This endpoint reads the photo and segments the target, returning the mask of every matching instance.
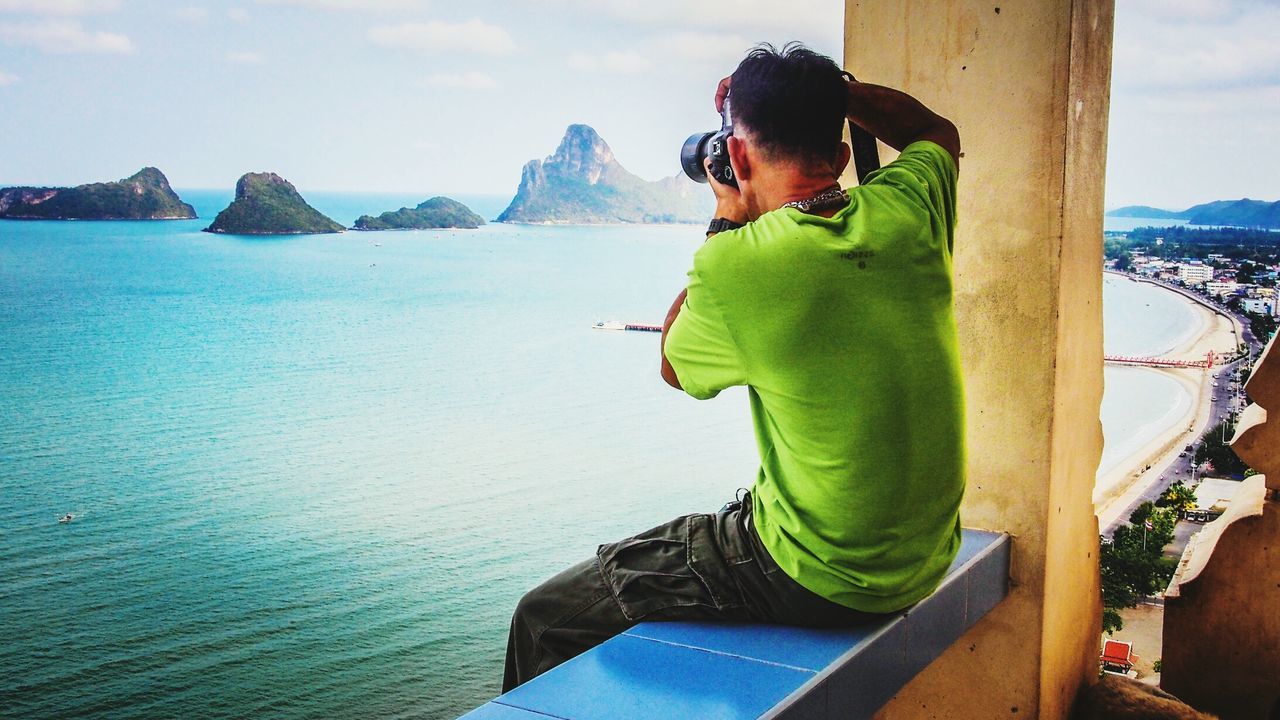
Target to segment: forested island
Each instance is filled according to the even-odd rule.
[[[485,220],[465,205],[446,197],[438,196],[429,199],[412,208],[403,207],[398,210],[385,212],[376,217],[368,215],[362,216],[356,220],[353,229],[361,231],[453,228],[474,229],[485,224]]]
[[[525,165],[517,194],[496,221],[516,223],[575,223],[582,224],[703,222],[710,218],[714,208],[712,192],[681,174],[653,182],[647,181],[627,171],[615,158],[610,148],[594,129],[586,125],[576,124],[569,126],[556,152],[542,161],[533,160]]]
[[[146,167],[133,175],[118,181],[86,184],[73,187],[41,187],[21,186],[0,189],[0,218],[11,219],[79,220],[150,220],[191,219],[197,217],[193,207],[183,201],[171,188],[165,175],[158,168]]]
[[[220,212],[209,227],[205,228],[206,232],[231,234],[254,235],[309,234],[343,232],[345,228],[309,205],[289,182],[275,173],[246,173],[237,182],[235,199],[227,208]]]
[[[1107,212],[1108,217],[1131,217],[1157,219],[1177,219],[1184,220],[1193,225],[1220,225],[1280,229],[1280,201],[1270,202],[1246,199],[1236,200],[1222,200],[1197,205],[1182,211],[1164,210],[1147,206],[1127,206]]]

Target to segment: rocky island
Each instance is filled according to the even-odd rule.
[[[557,150],[543,161],[533,160],[524,166],[517,195],[496,221],[512,223],[570,223],[581,224],[706,222],[714,211],[714,198],[709,189],[694,182],[681,174],[653,182],[647,181],[627,171],[615,158],[610,148],[594,129],[586,125],[576,124],[569,126]],[[677,148],[672,147],[673,166]]]
[[[235,198],[229,206],[218,214],[206,232],[231,234],[254,235],[305,234],[343,232],[345,228],[307,204],[291,183],[274,173],[247,173],[237,181]]]
[[[484,224],[485,220],[465,205],[446,197],[438,196],[429,199],[412,208],[403,207],[396,211],[385,212],[376,217],[368,215],[361,216],[354,224],[353,230],[395,230],[457,228],[474,229]]]
[[[165,175],[155,167],[146,167],[133,175],[115,182],[85,184],[73,187],[9,187],[0,189],[0,218],[15,219],[91,220],[148,220],[191,219],[197,217],[192,206],[182,201],[172,189]]]

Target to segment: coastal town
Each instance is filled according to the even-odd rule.
[[[1239,414],[1250,401],[1243,388],[1261,351],[1275,334],[1280,312],[1280,234],[1262,230],[1227,228],[1147,228],[1105,234],[1105,270],[1113,276],[1161,287],[1193,301],[1202,316],[1202,327],[1196,339],[1169,353],[1166,367],[1157,359],[1148,365],[1179,381],[1195,400],[1181,422],[1109,474],[1100,473],[1096,493],[1102,542],[1105,645],[1131,654],[1131,660],[1113,664],[1108,670],[1150,680],[1159,676],[1165,593],[1175,593],[1197,533],[1227,510],[1246,476],[1255,474],[1229,447]],[[1198,369],[1191,367],[1197,354],[1204,356]]]
[[[1145,227],[1126,232],[1108,232],[1104,239],[1107,269],[1188,289],[1247,320],[1255,336],[1263,343],[1276,331],[1276,318],[1280,316],[1280,300],[1276,286],[1280,279],[1280,231],[1225,228],[1203,229],[1177,226],[1167,228]]]

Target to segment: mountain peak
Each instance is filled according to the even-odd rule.
[[[136,182],[159,188],[168,188],[169,184],[165,175],[157,168],[152,166],[148,166],[143,168],[131,176],[120,181],[126,183],[131,183]]]
[[[605,169],[617,162],[609,146],[592,127],[584,124],[570,124],[567,129],[555,153],[546,159],[545,165],[553,166],[559,174],[579,177],[591,184],[597,183]]]
[[[236,183],[236,199],[244,198],[255,190],[268,186],[281,186],[287,189],[289,193],[297,194],[296,188],[289,182],[274,172],[261,172],[257,173],[245,173]]]
[[[531,160],[524,166],[516,195],[507,208],[498,218],[498,222],[610,223],[697,222],[710,216],[714,203],[712,195],[703,188],[696,193],[693,182],[675,176],[656,182],[648,182],[627,171],[616,159],[608,145],[592,127],[582,124],[573,124],[568,127],[555,153],[542,160]]]

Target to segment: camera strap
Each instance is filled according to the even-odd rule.
[[[849,120],[850,141],[856,174],[859,184],[863,183],[866,176],[871,172],[880,168],[880,163],[876,138],[868,132],[853,122]]]
[[[867,174],[880,168],[880,163],[876,138],[851,120],[848,123],[852,153],[855,167],[855,171],[859,184],[862,184]],[[850,82],[856,82],[854,76],[846,70],[841,72]]]

